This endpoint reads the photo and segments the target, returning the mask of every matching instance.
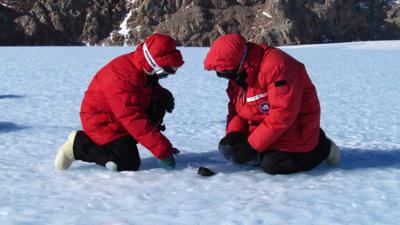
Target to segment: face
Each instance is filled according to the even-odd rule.
[[[221,71],[216,71],[217,76],[221,78],[225,78],[226,79],[235,81],[239,86],[246,89],[247,88],[246,77],[247,79],[247,74],[244,70],[241,72],[239,74],[237,70],[226,70],[226,71],[219,72]]]
[[[240,79],[240,74],[238,74],[236,70],[227,70],[225,71],[216,71],[217,76],[221,78],[224,78],[230,80],[236,80]]]

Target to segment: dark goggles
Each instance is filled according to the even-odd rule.
[[[227,79],[232,80],[237,80],[240,76],[241,75],[237,73],[237,71],[232,70],[229,70],[225,71],[221,71],[223,72],[216,71],[216,73],[218,77]]]
[[[172,74],[175,74],[177,70],[177,68],[175,67],[162,67],[159,69],[154,71],[153,74],[157,76],[160,80],[161,79],[165,78]]]

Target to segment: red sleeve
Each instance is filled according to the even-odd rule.
[[[286,67],[281,70],[277,70],[271,74],[267,74],[271,78],[268,82],[267,90],[269,103],[270,105],[269,113],[262,122],[250,135],[248,139],[250,145],[256,150],[260,152],[267,150],[269,146],[277,140],[293,123],[297,117],[300,111],[301,101],[302,97],[303,83],[300,74],[293,70],[289,71]]]
[[[148,117],[145,112],[144,106],[142,104],[142,93],[130,83],[117,80],[113,80],[108,86],[106,91],[104,91],[107,101],[116,117],[123,125],[128,132],[142,145],[151,151],[154,156],[160,159],[164,159],[172,154],[171,146],[172,146],[168,139],[150,122]]]
[[[234,86],[230,80],[228,87],[226,91],[229,98],[228,109],[227,122],[226,129],[226,133],[235,132],[240,132],[246,135],[248,134],[248,121],[240,117],[236,112],[235,108],[235,104],[236,98],[238,94],[238,87]]]

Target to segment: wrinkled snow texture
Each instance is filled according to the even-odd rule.
[[[318,91],[322,109],[322,126],[329,137],[336,141],[343,153],[342,165],[333,168],[323,164],[312,171],[289,175],[267,175],[257,167],[235,165],[225,160],[217,151],[217,143],[224,134],[227,108],[226,81],[216,77],[214,73],[203,71],[203,61],[208,48],[181,48],[186,62],[176,75],[161,82],[175,94],[176,106],[174,113],[166,116],[165,123],[167,127],[165,134],[182,152],[177,160],[177,169],[173,171],[163,170],[145,148],[139,148],[142,159],[141,171],[135,172],[112,172],[94,164],[75,162],[68,171],[55,172],[53,162],[57,149],[66,139],[71,130],[80,129],[79,108],[85,90],[95,72],[113,57],[132,51],[133,47],[4,47],[0,50],[0,225],[21,224],[27,225],[48,224],[66,225],[73,224],[102,225],[155,224],[219,224],[223,225],[240,224],[293,224],[297,225],[326,224],[398,224],[400,203],[400,83],[399,72],[400,41],[390,41],[298,46],[281,48],[305,64]],[[219,174],[209,178],[199,177],[193,168],[200,165],[208,167]]]

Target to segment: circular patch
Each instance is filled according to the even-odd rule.
[[[264,102],[260,104],[259,108],[262,113],[267,113],[269,111],[269,107],[268,103]]]

